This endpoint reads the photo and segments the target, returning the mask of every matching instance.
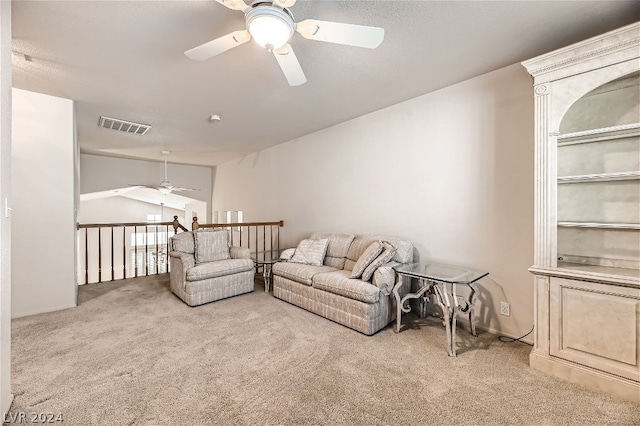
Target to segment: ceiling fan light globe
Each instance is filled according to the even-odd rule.
[[[167,195],[171,193],[173,189],[165,187],[160,187],[159,190],[163,195]]]
[[[249,11],[246,15],[246,22],[247,28],[252,37],[261,46],[273,50],[281,48],[286,44],[293,34],[295,30],[295,24],[289,15],[283,11],[272,7],[264,6],[266,7],[257,7]]]

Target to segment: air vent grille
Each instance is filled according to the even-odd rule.
[[[142,136],[142,135],[146,134],[149,129],[151,129],[150,125],[141,124],[119,119],[102,116],[101,115],[98,126],[101,127],[138,135]]]

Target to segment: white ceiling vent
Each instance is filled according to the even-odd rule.
[[[101,115],[98,126],[101,127],[138,135],[144,135],[152,127],[149,125],[141,124],[119,119],[112,118]]]

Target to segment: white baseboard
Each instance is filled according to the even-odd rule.
[[[21,312],[16,315],[12,311],[12,319],[45,313],[66,309],[78,307],[76,303],[72,304],[46,308],[45,310],[35,310],[31,311]]]
[[[12,394],[10,394],[8,399],[2,408],[2,418],[3,420],[7,418],[7,414],[8,414],[14,399],[14,395]]]

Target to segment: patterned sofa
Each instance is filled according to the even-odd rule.
[[[227,230],[200,230],[193,232],[185,232],[174,235],[170,240],[170,285],[172,292],[190,306],[195,306],[253,291],[254,287],[254,264],[250,257],[250,249],[238,247],[231,247],[229,243],[229,235]]]
[[[274,297],[278,298],[365,334],[372,335],[394,320],[396,315],[395,299],[391,293],[396,277],[393,267],[402,263],[411,263],[413,259],[413,244],[409,241],[396,237],[369,235],[358,235],[339,233],[316,233],[310,235],[309,240],[329,240],[322,264],[313,265],[293,262],[295,255],[291,259],[292,249],[286,250],[283,254],[289,261],[276,263],[272,268]],[[370,263],[361,278],[351,278],[355,267],[359,268],[375,242],[390,243],[394,249],[391,259],[382,264]],[[410,289],[410,283],[407,279],[400,288],[399,292],[402,298]],[[383,251],[377,259],[383,256]]]

